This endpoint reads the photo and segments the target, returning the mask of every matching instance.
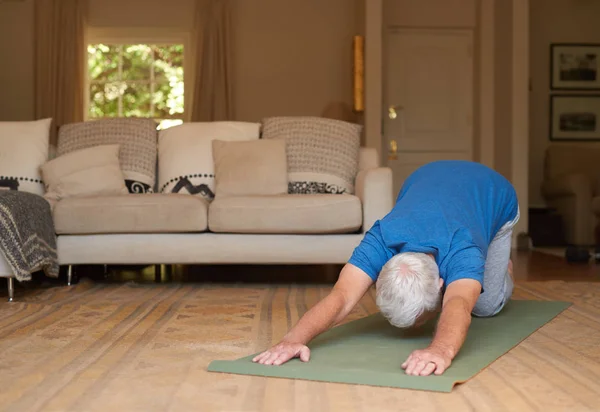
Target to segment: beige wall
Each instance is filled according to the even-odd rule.
[[[0,121],[15,120],[28,120],[33,118],[34,110],[33,95],[34,91],[33,74],[33,0],[27,0],[22,2],[0,2]]]
[[[597,20],[600,15],[600,1],[564,0],[531,0],[530,20],[531,28],[530,40],[531,82],[532,89],[530,95],[530,173],[530,201],[532,205],[541,205],[545,204],[540,192],[543,175],[543,165],[544,153],[549,144],[549,97],[551,92],[549,86],[550,76],[549,57],[549,48],[551,43],[559,42],[592,43],[600,43],[600,25]],[[556,92],[557,94],[566,92]]]
[[[511,110],[512,92],[512,6],[510,1],[495,1],[495,59],[495,101],[494,105],[495,109],[494,122],[495,128],[494,157],[494,168],[508,179],[512,180],[511,164],[512,152],[512,114]]]
[[[189,29],[193,27],[194,12],[194,0],[89,0],[89,13],[88,18],[90,26],[101,27],[174,27],[185,29]]]
[[[301,1],[277,0],[237,0],[235,21],[236,37],[236,56],[234,94],[238,120],[256,121],[265,116],[282,115],[320,115],[327,105],[340,101],[352,105],[352,36],[362,29],[361,17],[363,1],[351,0],[305,0]]]
[[[364,8],[362,0],[306,0],[302,1],[278,0],[236,0],[233,19],[235,63],[234,78],[234,94],[238,120],[257,121],[266,116],[281,115],[320,115],[329,104],[341,102],[352,105],[352,35],[364,32]],[[0,3],[0,55],[10,57],[11,64],[0,64],[0,120],[23,120],[33,118],[33,0],[20,3]],[[193,27],[194,0],[89,0],[89,24],[96,27],[169,27],[186,30]]]

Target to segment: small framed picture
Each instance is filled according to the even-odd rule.
[[[555,141],[600,141],[600,95],[552,95],[550,101],[550,140]]]
[[[599,71],[600,57],[600,44],[582,44],[559,43],[550,45],[551,67],[551,89],[556,90],[600,90],[600,75]]]

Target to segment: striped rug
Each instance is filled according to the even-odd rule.
[[[568,300],[575,304],[467,383],[459,386],[450,394],[209,373],[205,369],[212,359],[234,359],[260,350],[277,341],[305,311],[328,293],[328,286],[227,286],[192,284],[103,284],[84,281],[75,286],[25,291],[16,303],[0,303],[0,410],[7,411],[385,411],[600,411],[600,283],[543,282],[518,284],[515,294],[516,299]],[[376,312],[373,294],[367,294],[347,320],[352,320]]]

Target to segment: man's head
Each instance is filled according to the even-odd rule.
[[[381,271],[376,284],[377,305],[382,313],[391,324],[397,327],[406,328],[413,326],[419,326],[430,318],[439,308],[441,300],[441,289],[443,282],[440,277],[438,267],[433,257],[427,254],[407,252],[398,254],[389,260]]]

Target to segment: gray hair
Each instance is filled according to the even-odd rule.
[[[418,317],[425,312],[430,312],[437,309],[441,300],[439,269],[434,259],[426,254],[420,253],[407,252],[398,254],[390,259],[382,269],[376,283],[376,302],[381,312],[388,321],[393,325],[400,328],[405,328],[413,326]]]

